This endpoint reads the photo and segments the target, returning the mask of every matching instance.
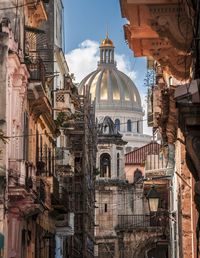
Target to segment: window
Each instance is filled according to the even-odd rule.
[[[109,154],[107,153],[105,153],[101,155],[100,158],[100,177],[109,177],[110,179],[111,175],[111,158]]]
[[[142,177],[142,172],[138,169],[136,169],[134,173],[134,183],[142,183],[142,181],[140,180]]]
[[[104,208],[104,212],[107,212],[107,204],[105,204]]]
[[[132,131],[132,124],[130,118],[127,122],[127,131],[130,132]]]
[[[137,133],[141,132],[140,131],[140,121],[137,121]]]
[[[119,132],[120,130],[120,121],[121,120],[117,119],[115,121],[115,127]]]
[[[169,86],[172,86],[173,84],[173,79],[170,75],[169,80]]]
[[[118,152],[117,157],[117,177],[119,177],[120,165],[120,156]]]

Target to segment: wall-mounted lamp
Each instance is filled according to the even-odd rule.
[[[160,198],[160,196],[155,187],[155,185],[152,185],[151,188],[147,194],[147,197],[146,197],[148,201],[149,207],[150,212],[156,212],[158,211],[158,207]]]

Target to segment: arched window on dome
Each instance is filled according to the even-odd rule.
[[[100,160],[100,177],[107,177],[111,178],[111,158],[109,154],[107,153],[103,153],[102,155],[101,153]]]
[[[120,130],[120,121],[121,120],[117,119],[115,121],[115,127],[119,132]]]
[[[132,131],[132,124],[130,118],[127,122],[127,131],[130,132]]]

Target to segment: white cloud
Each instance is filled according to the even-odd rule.
[[[70,69],[70,72],[74,73],[76,81],[76,82],[80,82],[84,77],[97,68],[97,63],[99,60],[99,44],[98,42],[88,39],[79,44],[78,48],[75,49],[66,54],[66,59]],[[136,78],[136,72],[132,70],[131,69],[130,62],[126,59],[125,55],[121,55],[116,53],[115,55],[115,59],[117,62],[117,66],[119,70],[125,73],[133,80]]]

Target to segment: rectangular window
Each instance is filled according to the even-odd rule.
[[[107,212],[107,204],[105,204],[104,208],[104,212]]]

